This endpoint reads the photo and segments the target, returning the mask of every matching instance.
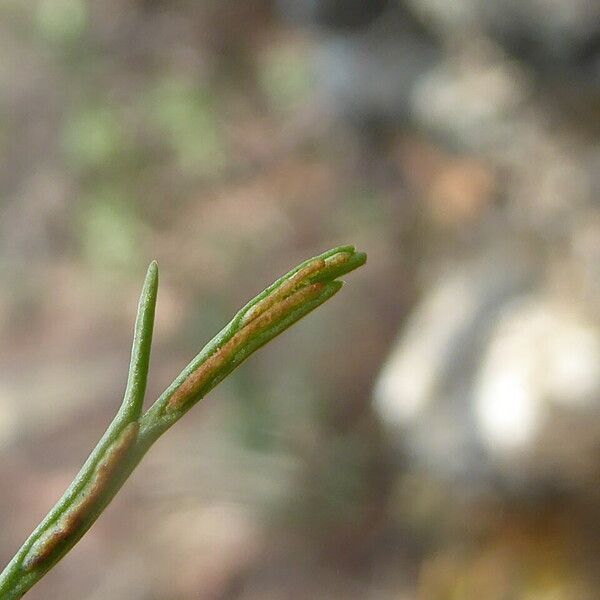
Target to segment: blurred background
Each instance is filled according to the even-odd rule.
[[[0,12],[0,562],[5,563],[66,487],[114,414],[124,389],[137,298],[147,263],[156,257],[162,271],[147,402],[153,400],[239,306],[298,262],[338,244],[353,243],[370,258],[339,296],[250,359],[160,440],[98,523],[69,556],[31,591],[27,598],[156,599],[586,600],[600,597],[600,155],[600,5],[593,0],[203,0],[107,0],[2,0]]]

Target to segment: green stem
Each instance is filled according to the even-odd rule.
[[[241,309],[224,329],[211,340],[156,401],[145,414],[141,416],[149,365],[158,282],[158,269],[155,261],[149,266],[139,303],[128,380],[124,399],[118,413],[66,492],[26,541],[0,575],[0,599],[5,600],[19,599],[74,546],[101,514],[155,441],[196,403],[255,351],[334,295],[343,285],[336,278],[355,269],[365,263],[366,255],[355,251],[351,245],[333,249],[303,263],[275,282]]]

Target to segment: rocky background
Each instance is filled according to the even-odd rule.
[[[155,257],[162,267],[148,401],[157,395],[241,304],[298,261],[341,243],[354,243],[369,253],[369,263],[332,302],[252,358],[158,443],[110,508],[74,551],[28,595],[32,600],[52,598],[139,600],[200,599],[589,600],[599,597],[600,432],[600,9],[594,0],[331,0],[165,1],[5,0],[0,5],[0,562],[5,563],[66,487],[114,413],[124,388],[134,313],[145,265]]]

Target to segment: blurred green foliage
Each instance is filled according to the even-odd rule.
[[[64,127],[62,143],[69,163],[78,170],[90,169],[109,168],[113,165],[117,165],[123,154],[124,146],[122,125],[116,112],[106,105],[86,106],[78,112],[72,115],[68,115]]]
[[[139,236],[139,223],[134,208],[134,204],[126,197],[118,195],[119,191],[110,185],[99,189],[85,197],[79,212],[77,229],[83,257],[89,265],[98,269],[121,270],[129,270],[143,263],[143,254],[141,250]]]
[[[148,118],[164,136],[168,145],[175,155],[179,167],[186,175],[205,176],[216,176],[226,165],[226,152],[220,124],[220,118],[217,108],[218,100],[210,89],[197,85],[190,81],[167,78],[158,81],[149,93],[148,102]]]
[[[293,44],[280,44],[268,48],[262,55],[259,62],[258,78],[261,86],[270,102],[272,109],[283,114],[288,113],[307,101],[315,91],[315,83],[313,74],[305,52],[298,48]]]
[[[50,42],[65,44],[73,41],[80,37],[84,32],[87,24],[88,14],[88,4],[83,0],[41,0],[37,5],[36,19],[38,28],[41,35]]]

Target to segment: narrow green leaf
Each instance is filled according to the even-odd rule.
[[[150,357],[158,287],[158,264],[154,261],[149,265],[139,301],[132,348],[128,380],[123,402],[118,415],[128,422],[138,419],[142,410],[147,381]]]

